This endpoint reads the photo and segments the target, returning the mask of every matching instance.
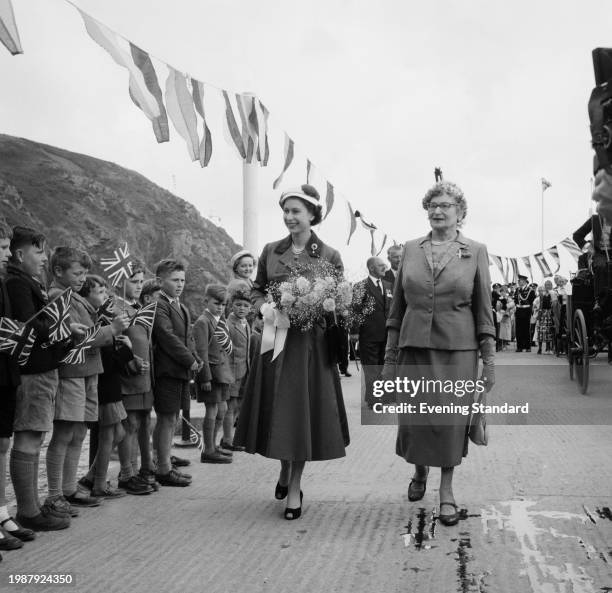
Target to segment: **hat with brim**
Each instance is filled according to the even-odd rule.
[[[518,280],[528,281],[528,277],[524,275],[518,275]]]
[[[233,270],[235,270],[235,268],[240,259],[244,257],[248,257],[252,258],[255,264],[256,259],[252,253],[248,250],[241,250],[232,256],[230,260],[230,264]]]
[[[323,208],[320,202],[320,197],[318,192],[312,185],[304,184],[296,188],[290,189],[282,193],[278,203],[282,208],[285,201],[290,198],[295,198],[300,199],[314,206],[319,209]]]

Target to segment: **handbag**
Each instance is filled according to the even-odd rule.
[[[486,414],[483,412],[476,412],[471,415],[468,433],[469,438],[475,445],[486,446],[488,443],[488,428],[486,420]],[[484,392],[478,403],[486,404],[486,397]]]

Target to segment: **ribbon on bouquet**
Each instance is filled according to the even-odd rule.
[[[284,347],[290,323],[289,318],[286,313],[278,310],[275,303],[264,303],[261,308],[264,324],[262,332],[261,347],[261,354],[273,350],[272,361],[281,353]]]

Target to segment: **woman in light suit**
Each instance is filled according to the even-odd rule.
[[[463,236],[459,231],[467,212],[467,203],[459,186],[442,180],[428,191],[422,201],[423,207],[428,213],[431,230],[426,236],[406,242],[394,289],[394,295],[387,324],[388,330],[384,376],[407,376],[413,379],[464,381],[477,379],[479,350],[484,362],[482,380],[488,392],[494,383],[495,328],[492,313],[488,254],[485,246]],[[401,414],[399,420],[396,453],[415,465],[415,473],[408,489],[409,501],[421,500],[425,493],[429,466],[441,467],[439,519],[445,525],[455,525],[459,518],[452,488],[453,470],[467,453],[469,415],[427,412],[422,414]],[[421,393],[411,397],[404,393],[401,400],[415,405],[420,409],[420,403],[462,406],[471,405],[474,395],[456,389],[450,393]]]

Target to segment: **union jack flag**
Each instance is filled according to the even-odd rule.
[[[80,342],[68,352],[67,356],[60,360],[61,362],[67,364],[83,364],[85,361],[85,354],[87,350],[91,348],[92,344],[101,328],[101,324],[96,324],[87,330],[81,342]]]
[[[97,319],[99,323],[103,326],[110,325],[114,317],[115,313],[115,305],[113,297],[109,297],[97,310]]]
[[[68,289],[64,294],[45,307],[44,310],[52,321],[49,331],[49,345],[61,341],[69,337],[71,333],[68,323],[69,315],[69,307],[72,294],[72,290]]]
[[[116,286],[123,278],[128,279],[132,276],[132,264],[130,260],[130,256],[127,243],[122,248],[120,247],[114,251],[113,256],[114,257],[101,259],[101,263],[111,282],[112,286]]]
[[[137,311],[130,321],[129,327],[136,325],[139,325],[150,331],[152,329],[156,311],[157,302],[153,302]]]
[[[35,339],[35,333],[33,329],[26,325],[20,327],[18,323],[8,318],[0,318],[0,351],[8,354],[13,357],[18,356],[18,363],[22,366],[26,364],[32,349]]]

